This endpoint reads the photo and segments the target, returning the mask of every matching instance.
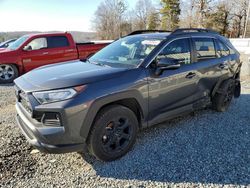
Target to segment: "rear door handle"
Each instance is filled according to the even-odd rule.
[[[222,65],[221,63],[218,67],[221,69],[223,69],[227,66],[226,65],[222,63]]]
[[[196,73],[192,72],[191,72],[187,74],[186,77],[186,78],[190,79],[196,76]]]
[[[50,52],[43,52],[43,55],[46,55]]]

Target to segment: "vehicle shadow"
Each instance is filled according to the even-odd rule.
[[[93,157],[88,154],[82,154],[83,158],[92,165],[97,174],[101,177],[106,177],[129,180],[154,181],[165,183],[184,183],[221,184],[250,185],[250,128],[249,124],[250,120],[250,95],[244,94],[238,99],[234,100],[228,111],[223,113],[219,113],[209,109],[199,111],[189,115],[169,121],[143,131],[139,133],[136,145],[131,152],[122,158],[112,162],[106,163],[98,161]]]
[[[3,87],[13,87],[14,85],[14,83],[10,83],[6,84],[0,84],[0,89],[3,85]]]

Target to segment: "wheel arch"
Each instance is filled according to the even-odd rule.
[[[16,67],[18,71],[18,75],[19,77],[22,71],[22,69],[18,64],[12,63],[9,64],[12,65]]]
[[[110,105],[121,105],[126,107],[132,110],[135,114],[138,120],[139,124],[139,128],[141,128],[147,126],[147,124],[145,120],[145,117],[147,113],[147,107],[148,107],[147,103],[143,102],[143,97],[137,92],[128,92],[130,93],[124,92],[126,93],[113,94],[109,96],[95,100],[91,105],[90,109],[88,110],[87,114],[80,131],[80,135],[84,138],[85,142],[88,139],[89,133],[92,127],[96,117],[99,112],[104,108]]]
[[[1,83],[11,83],[13,80],[14,79],[20,76],[21,74],[22,69],[21,71],[20,68],[18,65],[19,64],[13,63],[0,63],[0,67],[2,65],[6,65],[7,67],[7,65],[12,67],[13,70],[14,68],[14,78],[12,78],[8,80],[4,80],[0,82]]]

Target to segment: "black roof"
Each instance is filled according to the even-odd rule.
[[[174,31],[173,32],[164,30],[141,30],[135,31],[127,35],[128,36],[138,35],[147,37],[158,38],[165,38],[169,36],[184,35],[190,34],[195,35],[197,36],[206,34],[207,35],[215,35],[220,36],[219,33],[216,32],[212,30],[200,28],[179,28],[181,29],[177,29]]]
[[[171,33],[145,33],[147,34],[142,34],[130,35],[127,36],[136,36],[145,37],[154,38],[159,39],[157,38],[162,39],[163,39],[169,36]]]
[[[163,30],[137,30],[135,31],[131,32],[133,33],[128,34],[128,36],[133,35],[141,34],[152,33],[170,33],[173,31]]]

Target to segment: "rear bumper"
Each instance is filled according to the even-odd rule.
[[[51,142],[46,137],[53,138],[53,134],[56,138],[58,135],[62,135],[61,136],[65,135],[65,131],[64,127],[41,127],[35,126],[33,122],[32,123],[32,118],[26,115],[25,111],[21,105],[17,103],[16,106],[17,114],[16,119],[19,127],[26,138],[30,144],[39,150],[46,153],[63,153],[79,151],[86,149],[86,144],[84,143],[61,144],[55,145],[47,144]]]

